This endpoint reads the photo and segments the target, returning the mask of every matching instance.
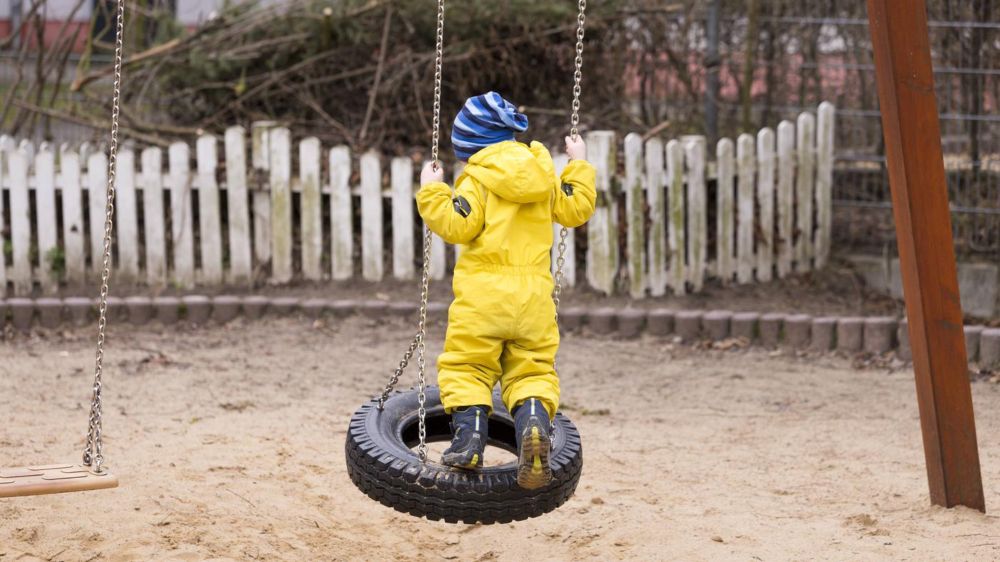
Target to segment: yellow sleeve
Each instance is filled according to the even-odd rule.
[[[566,166],[556,187],[553,208],[553,216],[554,220],[565,227],[574,228],[582,225],[587,222],[594,213],[596,201],[596,170],[587,160],[572,160]]]
[[[448,185],[442,182],[431,183],[422,187],[415,196],[419,214],[431,230],[446,242],[452,244],[467,244],[479,235],[484,226],[484,203],[479,188],[470,177],[464,175],[459,178],[454,195]]]

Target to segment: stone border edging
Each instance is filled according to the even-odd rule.
[[[900,359],[910,360],[910,351],[906,321],[884,316],[870,317],[841,317],[798,314],[689,310],[662,308],[647,309],[600,307],[593,308],[571,307],[560,312],[561,327],[567,332],[579,332],[585,328],[596,335],[614,335],[627,339],[639,338],[643,333],[656,337],[672,336],[686,342],[743,338],[757,345],[818,352],[838,351],[847,353],[866,352],[878,354],[894,351]],[[184,321],[195,324],[226,323],[241,316],[253,320],[269,315],[301,314],[313,319],[361,314],[375,318],[416,316],[418,309],[417,303],[368,300],[223,295],[212,297],[191,294],[179,297],[108,297],[108,312],[110,321],[141,325],[153,322],[169,325]],[[84,326],[96,319],[96,298],[27,298],[0,299],[0,329],[9,320],[15,330],[26,332],[36,325],[50,330],[65,326]],[[964,328],[969,359],[986,368],[1000,367],[1000,329],[969,325]],[[448,307],[445,303],[433,302],[428,304],[428,320],[446,322]]]

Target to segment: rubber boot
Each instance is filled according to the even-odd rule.
[[[465,469],[475,469],[483,466],[484,451],[488,440],[488,409],[481,406],[472,406],[467,408],[457,409],[453,412],[451,425],[453,433],[451,444],[444,452],[442,456],[442,463],[448,466]]]
[[[518,448],[517,484],[524,489],[536,489],[548,485],[552,479],[552,471],[549,463],[552,445],[551,438],[551,426],[547,411],[540,401],[534,398],[530,398],[517,408],[514,414],[516,436]]]

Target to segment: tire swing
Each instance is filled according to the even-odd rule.
[[[553,478],[549,485],[535,490],[521,489],[516,482],[516,463],[511,463],[469,471],[450,468],[427,459],[426,442],[447,441],[451,438],[449,419],[441,403],[438,388],[425,385],[425,340],[430,266],[431,232],[425,224],[423,232],[423,261],[418,330],[398,366],[380,395],[362,406],[351,418],[346,440],[346,459],[349,476],[361,491],[384,505],[415,516],[455,523],[505,523],[543,515],[562,505],[575,492],[582,470],[582,452],[580,435],[573,423],[560,412],[553,421],[551,464]],[[514,420],[498,394],[494,392],[488,444],[517,454]],[[444,0],[438,0],[431,161],[438,162],[444,17]],[[575,67],[570,135],[576,138],[578,133],[586,0],[578,0]],[[553,297],[558,312],[568,231],[564,226],[560,231]],[[407,391],[393,390],[411,360],[415,351],[417,355],[418,387]]]
[[[118,480],[105,466],[103,451],[102,385],[104,350],[111,261],[119,122],[120,92],[122,71],[125,0],[118,0],[117,6],[111,127],[109,148],[102,271],[99,302],[98,336],[97,340],[95,370],[88,424],[88,429],[81,464],[66,463],[62,464],[38,465],[9,469],[0,468],[0,498],[76,492],[118,487]]]

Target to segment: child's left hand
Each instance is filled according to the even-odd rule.
[[[444,182],[444,171],[440,163],[430,161],[425,164],[421,172],[420,181],[421,188],[429,183]]]

